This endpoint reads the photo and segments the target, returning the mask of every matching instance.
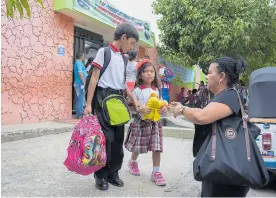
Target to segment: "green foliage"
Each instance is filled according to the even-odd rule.
[[[24,14],[24,9],[26,12],[28,17],[32,16],[31,15],[31,9],[28,0],[5,0],[6,4],[6,11],[7,15],[9,18],[13,18],[16,11],[18,11],[20,15],[20,18],[23,18]],[[43,8],[44,7],[43,2],[43,0],[36,0],[36,2],[40,4]]]
[[[160,36],[161,44],[159,48],[162,55],[172,60],[183,63],[180,65],[191,65],[198,64],[206,71],[211,61],[216,58],[222,56],[230,56],[237,59],[242,58],[248,61],[249,66],[246,72],[248,74],[254,69],[270,65],[276,66],[276,6],[275,0],[272,1],[266,0],[176,0],[155,0],[153,6],[155,13],[161,16],[158,22],[158,26],[161,32]],[[242,78],[246,79],[245,74]]]

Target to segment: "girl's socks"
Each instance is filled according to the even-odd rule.
[[[132,163],[132,162],[136,162],[138,160],[132,160],[131,157],[129,161]]]
[[[153,173],[159,172],[159,168],[161,167],[155,166],[153,166]]]

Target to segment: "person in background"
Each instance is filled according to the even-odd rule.
[[[198,96],[200,107],[201,108],[205,107],[207,105],[209,98],[209,92],[206,86],[203,87],[203,86],[199,89],[198,90]]]
[[[238,93],[242,96],[243,102],[243,103],[247,103],[246,102],[248,98],[248,90],[244,83],[241,83],[241,85],[238,89]]]
[[[134,50],[131,50],[128,54],[129,59],[128,63],[126,67],[126,82],[129,89],[131,92],[134,89],[136,78],[137,73],[136,68],[137,62],[135,61],[137,54],[138,53]]]
[[[85,65],[86,71],[89,72],[92,65],[92,63],[94,59],[93,57],[90,57]]]
[[[186,88],[182,87],[180,93],[178,95],[178,102],[182,102],[185,98],[185,89]]]
[[[149,56],[147,55],[145,55],[143,59],[144,60],[151,60]]]
[[[76,55],[76,60],[74,66],[74,86],[76,93],[77,98],[76,99],[76,118],[80,119],[81,117],[82,119],[82,115],[85,103],[85,90],[84,88],[87,76],[88,76],[85,66],[83,63],[84,59],[84,53],[82,52],[77,52]]]
[[[191,94],[189,96],[188,94],[186,105],[190,107],[194,107],[193,108],[197,106],[198,100],[197,93],[197,89],[193,89]]]
[[[198,90],[198,91],[203,90],[206,88],[205,83],[204,85],[204,81],[200,81],[200,84],[196,83],[199,85]]]

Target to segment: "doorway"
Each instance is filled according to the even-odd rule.
[[[90,57],[96,58],[95,57],[96,55],[98,50],[102,47],[103,47],[104,43],[103,36],[75,26],[74,29],[74,50],[73,63],[75,63],[75,56],[77,52],[83,52],[85,57],[84,63],[85,65]],[[76,111],[75,107],[76,99],[76,95],[75,90],[72,83],[72,114],[75,114]],[[73,76],[73,83],[74,81],[74,74]]]

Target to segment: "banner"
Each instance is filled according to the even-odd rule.
[[[169,62],[164,60],[162,57],[158,57],[160,63],[163,64],[173,72],[173,76],[172,84],[178,86],[188,88],[194,88],[195,80],[195,73],[193,69],[194,68],[191,68],[175,65]]]
[[[106,1],[102,0],[74,0],[74,10],[78,11],[98,20],[112,27],[116,28],[119,24],[124,23],[128,23],[134,26],[137,30],[139,34],[139,40],[143,41],[151,46],[153,46],[153,39],[151,36],[151,31],[150,24],[147,22],[137,19],[126,14],[122,12]]]

